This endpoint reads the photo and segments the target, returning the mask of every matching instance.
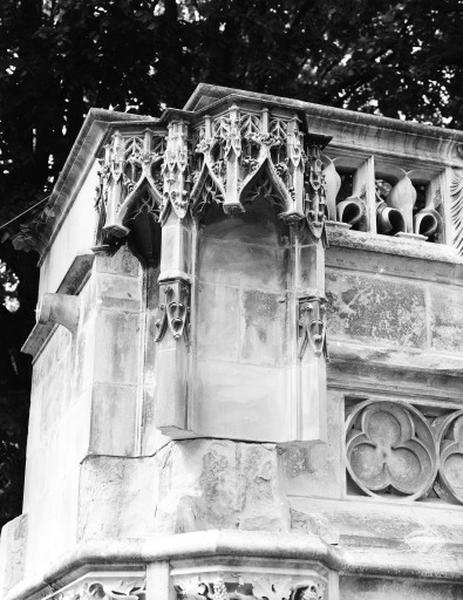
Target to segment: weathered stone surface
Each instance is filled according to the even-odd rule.
[[[249,530],[286,531],[289,525],[289,514],[287,505],[279,485],[279,481],[276,446],[239,443],[223,440],[186,441],[169,446],[163,453],[156,521],[156,530],[175,533],[214,528],[223,528]]]
[[[461,300],[462,294],[461,288],[446,286],[447,287],[430,285],[431,311],[430,319],[431,339],[433,349],[450,353],[463,353],[463,309]]]
[[[23,578],[24,574],[24,563],[27,540],[27,515],[23,514],[9,522],[3,527],[0,539],[0,594],[4,597],[9,589]]]
[[[378,343],[403,347],[425,347],[426,341],[425,301],[423,288],[409,283],[365,276],[358,274],[348,274],[331,270],[327,273],[328,323],[328,334],[334,337],[347,337],[373,344]]]
[[[240,293],[239,288],[226,285],[218,286],[200,283],[198,287],[198,336],[197,343],[199,357],[213,357],[222,356],[230,361],[238,361],[239,357],[240,331]]]
[[[182,113],[167,111],[160,121],[103,111],[88,118],[53,196],[53,210],[65,220],[49,225],[44,240],[51,242],[42,261],[41,292],[63,293],[76,309],[70,322],[51,314],[36,346],[24,506],[24,516],[3,529],[0,557],[4,589],[25,579],[7,600],[67,600],[74,596],[172,599],[173,583],[180,600],[230,600],[241,591],[260,600],[417,599],[462,598],[463,532],[462,434],[463,326],[460,293],[463,274],[463,228],[457,215],[462,206],[463,159],[458,134],[294,101],[210,87],[197,94]],[[322,189],[330,170],[353,196],[349,202],[361,212],[361,222],[347,215],[333,189]],[[143,234],[152,251],[143,267],[130,250]],[[78,278],[71,267],[81,244],[91,248]],[[331,363],[325,353],[325,294],[329,313],[327,342]],[[97,213],[92,197],[98,168],[100,172]],[[325,201],[334,221],[323,230]],[[74,288],[56,290],[59,284],[74,276]],[[437,227],[426,242],[422,225]],[[137,588],[132,588],[128,576],[137,570]],[[338,572],[343,575],[340,595],[337,589]],[[100,566],[108,571],[99,582]],[[398,237],[391,225],[395,214]]]
[[[102,310],[98,319],[95,343],[95,359],[94,368],[96,381],[112,383],[137,384],[138,371],[139,349],[138,334],[140,326],[140,319],[138,314]]]
[[[273,366],[281,366],[287,361],[286,342],[286,315],[287,311],[286,304],[286,299],[279,294],[272,294],[256,290],[247,290],[242,293],[241,304],[241,342],[240,355],[243,361],[255,364]]]
[[[392,598],[395,600],[434,600],[442,598],[455,599],[463,598],[463,587],[459,584],[453,584],[412,580],[394,580],[374,578],[350,577],[340,577],[340,592],[343,600],[389,600]]]
[[[137,420],[137,386],[127,386],[97,383],[93,387],[89,454],[133,455],[136,436],[135,435]]]
[[[330,391],[328,395],[328,440],[326,444],[321,444],[300,443],[286,446],[281,449],[280,457],[283,476],[282,484],[284,485],[286,493],[290,496],[315,497],[327,497],[338,498],[342,496],[342,490],[344,482],[344,466],[341,460],[343,449],[343,430],[342,423],[344,408],[344,400],[341,394]]]
[[[257,422],[259,425],[259,438],[265,441],[275,439],[281,431],[283,436],[290,418],[285,391],[285,370],[250,364],[237,364],[209,359],[205,361],[198,361],[194,393],[197,401],[193,426],[200,431],[214,431],[219,438],[225,435],[241,438],[255,439]]]

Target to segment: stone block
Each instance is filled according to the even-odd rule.
[[[359,576],[355,577],[344,576],[340,578],[340,591],[342,600],[446,600],[463,598],[463,585],[455,583],[436,582],[413,579],[392,579],[368,578]]]
[[[287,305],[283,296],[253,289],[254,290],[243,290],[241,297],[241,334],[240,355],[242,361],[260,365],[273,366],[281,366],[287,358],[286,345],[286,329],[287,319],[286,315]]]
[[[431,311],[430,323],[432,348],[436,350],[451,353],[463,354],[463,306],[461,300],[462,296],[462,292],[461,288],[449,286],[440,286],[430,285]]]
[[[424,290],[421,286],[399,280],[388,279],[344,272],[330,269],[327,273],[328,323],[328,338],[349,338],[360,342],[407,347],[425,347],[427,342],[426,335],[426,315]]]
[[[234,241],[220,241],[206,238],[201,240],[199,260],[199,266],[200,280],[208,283],[212,283],[263,290],[279,291],[285,288],[286,276],[282,250],[276,247],[255,244],[241,243]]]
[[[141,270],[141,266],[138,260],[130,250],[127,245],[123,245],[112,255],[103,253],[96,255],[94,270],[101,273],[108,273],[124,275],[135,277],[139,277]]]
[[[288,496],[341,498],[344,494],[345,479],[343,461],[344,413],[344,399],[342,394],[331,391],[328,395],[327,415],[328,419],[328,443],[311,444],[307,443],[288,444],[282,449],[280,457],[283,478],[282,483]]]
[[[239,338],[239,288],[222,285],[211,285],[201,282],[198,287],[198,301],[197,336],[198,357],[221,357],[226,360],[234,361],[238,360]]]
[[[132,276],[103,273],[95,274],[96,279],[95,283],[97,287],[96,295],[98,300],[103,306],[125,311],[136,311],[140,310],[141,302],[141,279]]]
[[[80,486],[77,536],[79,540],[91,539],[146,538],[155,535],[154,525],[156,510],[156,500],[157,474],[154,465],[155,459],[151,457],[129,459],[120,457],[98,456],[87,456],[82,463],[80,473]]]
[[[160,473],[156,529],[165,533],[177,533],[214,528],[273,531],[286,531],[289,524],[289,514],[287,504],[280,490],[276,447],[271,444],[251,444],[237,443],[226,440],[192,440],[179,442],[166,448],[159,457],[163,467]]]
[[[137,422],[137,387],[96,383],[93,389],[91,415],[91,423],[89,453],[94,454],[123,455],[122,456],[130,455],[134,452],[135,438],[135,430]]]
[[[195,411],[192,417],[194,430],[204,435],[266,441],[271,440],[285,440],[289,429],[290,409],[286,394],[286,375],[284,369],[210,360],[198,362],[194,392],[195,396]]]
[[[138,375],[139,337],[140,323],[138,314],[102,310],[98,315],[96,323],[94,374],[95,381],[111,383],[136,384]]]
[[[1,597],[5,597],[8,590],[20,581],[24,574],[24,570],[25,554],[27,541],[28,521],[25,513],[8,522],[2,529],[0,541],[0,591]]]

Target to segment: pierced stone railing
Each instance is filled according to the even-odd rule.
[[[432,178],[418,170],[406,171],[399,166],[389,167],[386,171],[375,167],[375,157],[371,156],[368,160],[356,167],[337,166],[337,159],[325,158],[324,174],[327,182],[327,205],[328,219],[342,223],[354,230],[367,231],[384,235],[395,236],[440,243],[451,242],[444,227],[444,199],[450,199],[446,189],[446,180],[441,174]]]

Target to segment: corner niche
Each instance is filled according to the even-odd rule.
[[[194,358],[192,428],[201,434],[255,440],[278,440],[290,426],[291,418],[287,384],[291,362],[288,324],[292,321],[290,295],[291,270],[290,251],[287,227],[279,220],[269,198],[260,198],[246,205],[246,212],[235,216],[225,216],[222,210],[210,208],[203,217],[199,230],[195,281],[195,328],[192,351]]]

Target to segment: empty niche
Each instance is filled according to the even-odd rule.
[[[261,193],[247,198],[245,212],[227,217],[218,205],[209,205],[200,220],[196,277],[196,289],[197,333],[195,337],[197,362],[196,416],[200,431],[216,431],[214,435],[266,440],[275,439],[275,432],[285,428],[285,369],[290,361],[287,350],[288,290],[291,275],[289,258],[290,252],[287,228],[278,217],[279,211],[272,196]]]

